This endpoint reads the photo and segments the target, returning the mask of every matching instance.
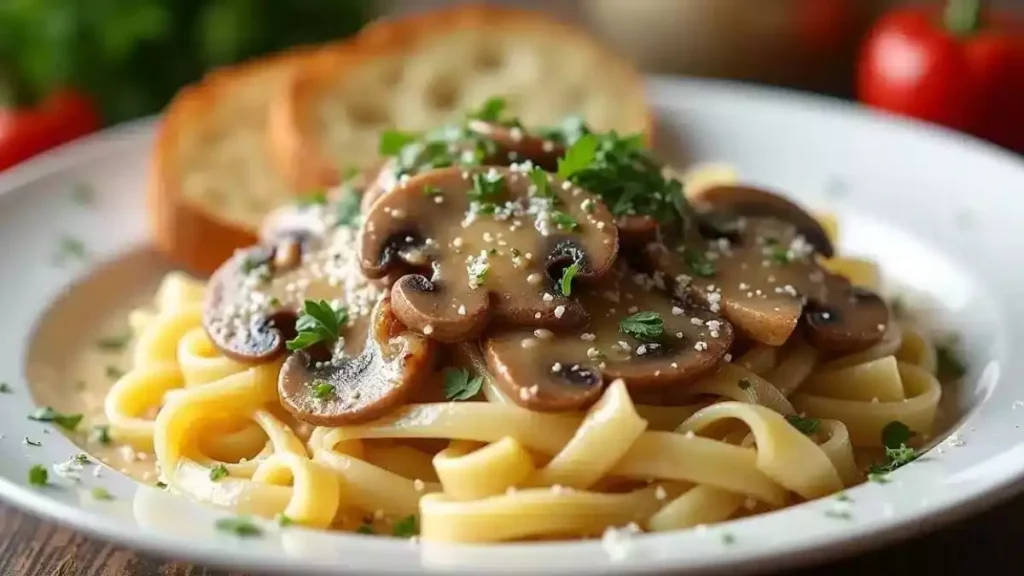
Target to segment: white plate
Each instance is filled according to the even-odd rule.
[[[25,418],[35,408],[25,376],[27,358],[41,349],[56,359],[77,338],[92,337],[90,316],[53,317],[75,299],[96,298],[87,308],[95,314],[150,285],[164,269],[148,252],[142,193],[153,126],[135,123],[69,146],[0,178],[0,319],[0,379],[9,381],[15,393],[0,396],[0,494],[14,504],[99,537],[166,556],[209,564],[298,574],[437,571],[441,572],[634,573],[679,569],[695,573],[776,568],[881,543],[991,505],[1024,479],[1024,408],[1024,357],[1010,352],[1024,349],[1024,270],[1019,263],[1024,250],[1024,166],[1019,159],[978,142],[931,128],[867,114],[848,105],[784,92],[708,82],[654,79],[650,86],[659,111],[659,136],[676,161],[723,161],[736,165],[744,179],[783,189],[805,203],[834,210],[841,218],[844,251],[876,257],[889,280],[915,288],[939,305],[939,315],[963,334],[971,366],[968,383],[952,400],[968,411],[957,427],[959,442],[944,442],[924,458],[895,472],[889,484],[867,484],[851,490],[850,519],[833,518],[834,499],[826,499],[700,531],[644,535],[631,539],[626,559],[611,559],[599,542],[457,547],[268,526],[263,539],[240,540],[213,530],[213,521],[227,513],[197,506],[155,489],[139,487],[113,470],[75,484],[57,478],[53,487],[32,488],[26,480],[31,464],[60,462],[79,450],[65,437]],[[90,261],[66,267],[52,266],[53,252],[64,234],[81,238],[90,251]],[[97,292],[86,279],[115,271],[128,279],[118,290]],[[98,192],[93,205],[82,208],[70,199],[73,183],[86,180]],[[33,342],[45,315],[49,322],[67,322],[59,337]],[[103,485],[117,497],[114,502],[96,502],[86,494],[93,485]],[[44,443],[38,448],[22,443],[25,436]]]

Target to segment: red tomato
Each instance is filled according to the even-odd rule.
[[[936,123],[972,134],[1011,149],[1024,152],[1024,24],[1004,14],[980,12],[981,18],[956,33],[943,24],[942,10],[927,6],[903,8],[890,12],[878,21],[867,39],[860,58],[857,81],[858,98],[864,103],[877,108]],[[953,3],[978,9],[977,0],[952,0]]]
[[[41,152],[89,133],[97,129],[100,123],[99,116],[91,101],[79,93],[67,89],[53,93],[36,107],[20,109],[0,109],[0,170],[6,169]]]

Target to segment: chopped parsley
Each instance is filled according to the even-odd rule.
[[[405,146],[417,140],[418,134],[403,132],[396,130],[387,130],[382,133],[379,143],[379,153],[383,156],[394,156],[399,154]]]
[[[130,343],[132,336],[131,332],[128,331],[123,334],[115,336],[104,337],[97,340],[96,345],[101,350],[114,352],[122,350]]]
[[[60,238],[57,253],[55,257],[55,263],[59,265],[65,264],[69,261],[81,261],[86,259],[87,255],[87,250],[83,241],[73,237],[65,235]]]
[[[299,206],[313,206],[318,205],[322,206],[327,204],[327,196],[325,191],[321,189],[322,190],[316,190],[300,197],[297,202]]]
[[[442,194],[442,190],[437,186],[429,184],[423,186],[423,192],[426,196],[430,197],[437,196]]]
[[[114,496],[105,488],[100,486],[96,486],[91,489],[90,494],[95,500],[106,501],[114,500]]]
[[[882,442],[885,447],[886,460],[884,464],[873,465],[869,469],[869,478],[878,482],[885,482],[884,475],[889,473],[917,459],[919,455],[915,449],[905,445],[915,434],[903,423],[899,421],[892,421],[882,429]]]
[[[286,527],[292,525],[294,522],[290,517],[282,513],[276,514],[276,519],[279,526]]]
[[[571,295],[572,285],[572,281],[580,271],[581,265],[579,259],[563,269],[563,271],[559,285],[562,295],[569,297]]]
[[[769,261],[774,264],[786,264],[791,262],[790,254],[788,249],[778,244],[774,244],[769,247],[768,255]]]
[[[529,179],[536,189],[535,195],[539,197],[551,197],[555,195],[548,180],[548,174],[544,169],[534,167],[528,174]]]
[[[852,514],[847,510],[828,509],[824,513],[826,517],[835,519],[848,520],[852,519]]]
[[[370,535],[374,534],[372,526],[368,523],[363,523],[355,529],[355,532],[359,534]]]
[[[71,431],[75,430],[83,418],[83,414],[64,414],[59,412],[48,406],[39,409],[35,412],[29,415],[28,419],[41,422],[52,422],[65,429]]]
[[[452,401],[467,400],[475,396],[479,393],[483,383],[483,377],[479,375],[473,377],[468,370],[451,368],[446,368],[443,372],[443,378],[444,382],[443,386],[446,399]]]
[[[109,425],[99,425],[92,428],[92,439],[97,442],[103,445],[109,445],[111,442],[111,438],[109,432]]]
[[[36,464],[29,469],[28,476],[29,485],[43,487],[48,484],[48,470],[42,465]]]
[[[853,501],[851,497],[845,492],[840,492],[836,497],[837,500],[843,502],[851,502]]]
[[[493,203],[501,194],[504,189],[504,176],[499,174],[489,175],[485,173],[477,172],[472,175],[472,188],[468,193],[471,199],[481,203]]]
[[[722,543],[726,545],[731,545],[736,542],[736,538],[732,533],[726,532],[721,535]]]
[[[418,534],[417,520],[416,515],[410,515],[395,522],[393,528],[393,535],[396,537],[411,537]]]
[[[229,473],[224,464],[218,464],[212,468],[209,473],[209,479],[215,482],[223,478],[227,477]]]
[[[360,209],[361,197],[353,188],[346,186],[341,195],[337,203],[336,208],[337,223],[341,226],[352,227],[356,226],[360,215]]]
[[[738,383],[739,388],[742,390],[746,390],[751,388],[752,384],[750,380],[746,378],[741,378]]]
[[[558,167],[557,174],[559,178],[568,179],[574,175],[588,168],[595,162],[597,150],[599,143],[598,138],[592,134],[587,134],[576,140],[566,151],[564,156],[558,160]]]
[[[0,382],[0,393],[7,394],[8,394],[12,393],[12,389],[8,383],[4,382]]]
[[[483,284],[490,270],[490,264],[485,254],[481,257],[471,258],[467,266],[467,273],[469,277],[469,284],[471,288],[475,289]]]
[[[215,523],[216,530],[227,532],[239,537],[257,537],[262,535],[262,530],[257,526],[247,517],[241,516],[237,517],[231,517],[218,519]]]
[[[658,313],[651,311],[644,311],[632,315],[620,321],[619,328],[621,332],[642,341],[653,341],[658,339],[664,332],[664,322]]]
[[[295,338],[286,342],[286,347],[291,351],[301,350],[322,342],[335,342],[339,337],[340,328],[348,322],[348,313],[345,307],[334,308],[331,304],[324,300],[305,300],[302,311],[296,323],[297,334]]]
[[[821,421],[815,418],[807,418],[796,415],[787,415],[785,418],[792,426],[805,435],[810,435],[816,432],[820,425]]]
[[[166,489],[168,486],[165,482],[159,481],[154,485],[159,489]]]
[[[91,464],[91,462],[86,454],[80,453],[72,456],[71,460],[76,463],[82,465],[87,465]]]
[[[946,345],[936,347],[937,370],[937,374],[940,380],[955,380],[963,377],[967,371],[966,365],[962,362],[952,346]]]
[[[467,115],[471,119],[475,119],[487,122],[499,122],[501,119],[506,107],[506,103],[505,99],[498,97],[490,97],[476,110],[472,111]]]
[[[713,263],[708,260],[704,253],[696,249],[686,248],[683,252],[683,256],[688,266],[693,272],[697,276],[706,278],[714,276],[716,271]]]
[[[315,398],[320,399],[326,399],[335,393],[335,386],[329,382],[323,381],[315,381],[312,386],[312,393]]]
[[[572,216],[564,212],[557,210],[551,212],[551,219],[560,230],[569,231],[573,231],[577,229],[579,225],[578,221]]]
[[[27,445],[35,447],[41,447],[43,443],[39,442],[30,440],[28,437],[24,437],[24,443]]]
[[[544,140],[550,141],[563,146],[568,146],[573,144],[584,135],[592,133],[580,115],[570,115],[563,119],[559,126],[535,129],[534,132]]]

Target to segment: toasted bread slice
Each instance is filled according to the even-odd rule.
[[[645,99],[642,79],[632,66],[582,31],[536,12],[482,5],[463,6],[396,19],[381,20],[365,28],[355,39],[327,47],[294,75],[271,109],[272,154],[281,172],[296,188],[307,189],[334,186],[345,169],[370,167],[377,160],[379,135],[386,129],[428,130],[459,117],[494,96],[506,98],[508,111],[529,127],[555,125],[569,114],[579,114],[596,129],[650,133],[651,116]]]
[[[269,158],[267,142],[267,117],[270,102],[302,61],[310,57],[311,51],[290,52],[211,73],[200,82],[181,90],[164,113],[153,152],[147,201],[150,223],[158,248],[177,265],[197,274],[208,274],[231,255],[235,249],[256,242],[258,226],[267,212],[293,198],[295,190],[277,174]]]

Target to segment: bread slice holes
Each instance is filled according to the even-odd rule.
[[[504,50],[492,44],[485,44],[478,46],[474,62],[474,67],[481,72],[493,72],[505,67],[507,63],[507,56]]]
[[[389,111],[382,102],[366,100],[354,100],[348,103],[347,112],[348,116],[355,125],[372,126],[387,125],[390,121],[391,116]]]
[[[455,79],[448,77],[443,77],[439,76],[431,80],[426,89],[426,95],[428,106],[436,110],[443,111],[449,111],[457,108],[462,96],[461,91],[461,87]]]

